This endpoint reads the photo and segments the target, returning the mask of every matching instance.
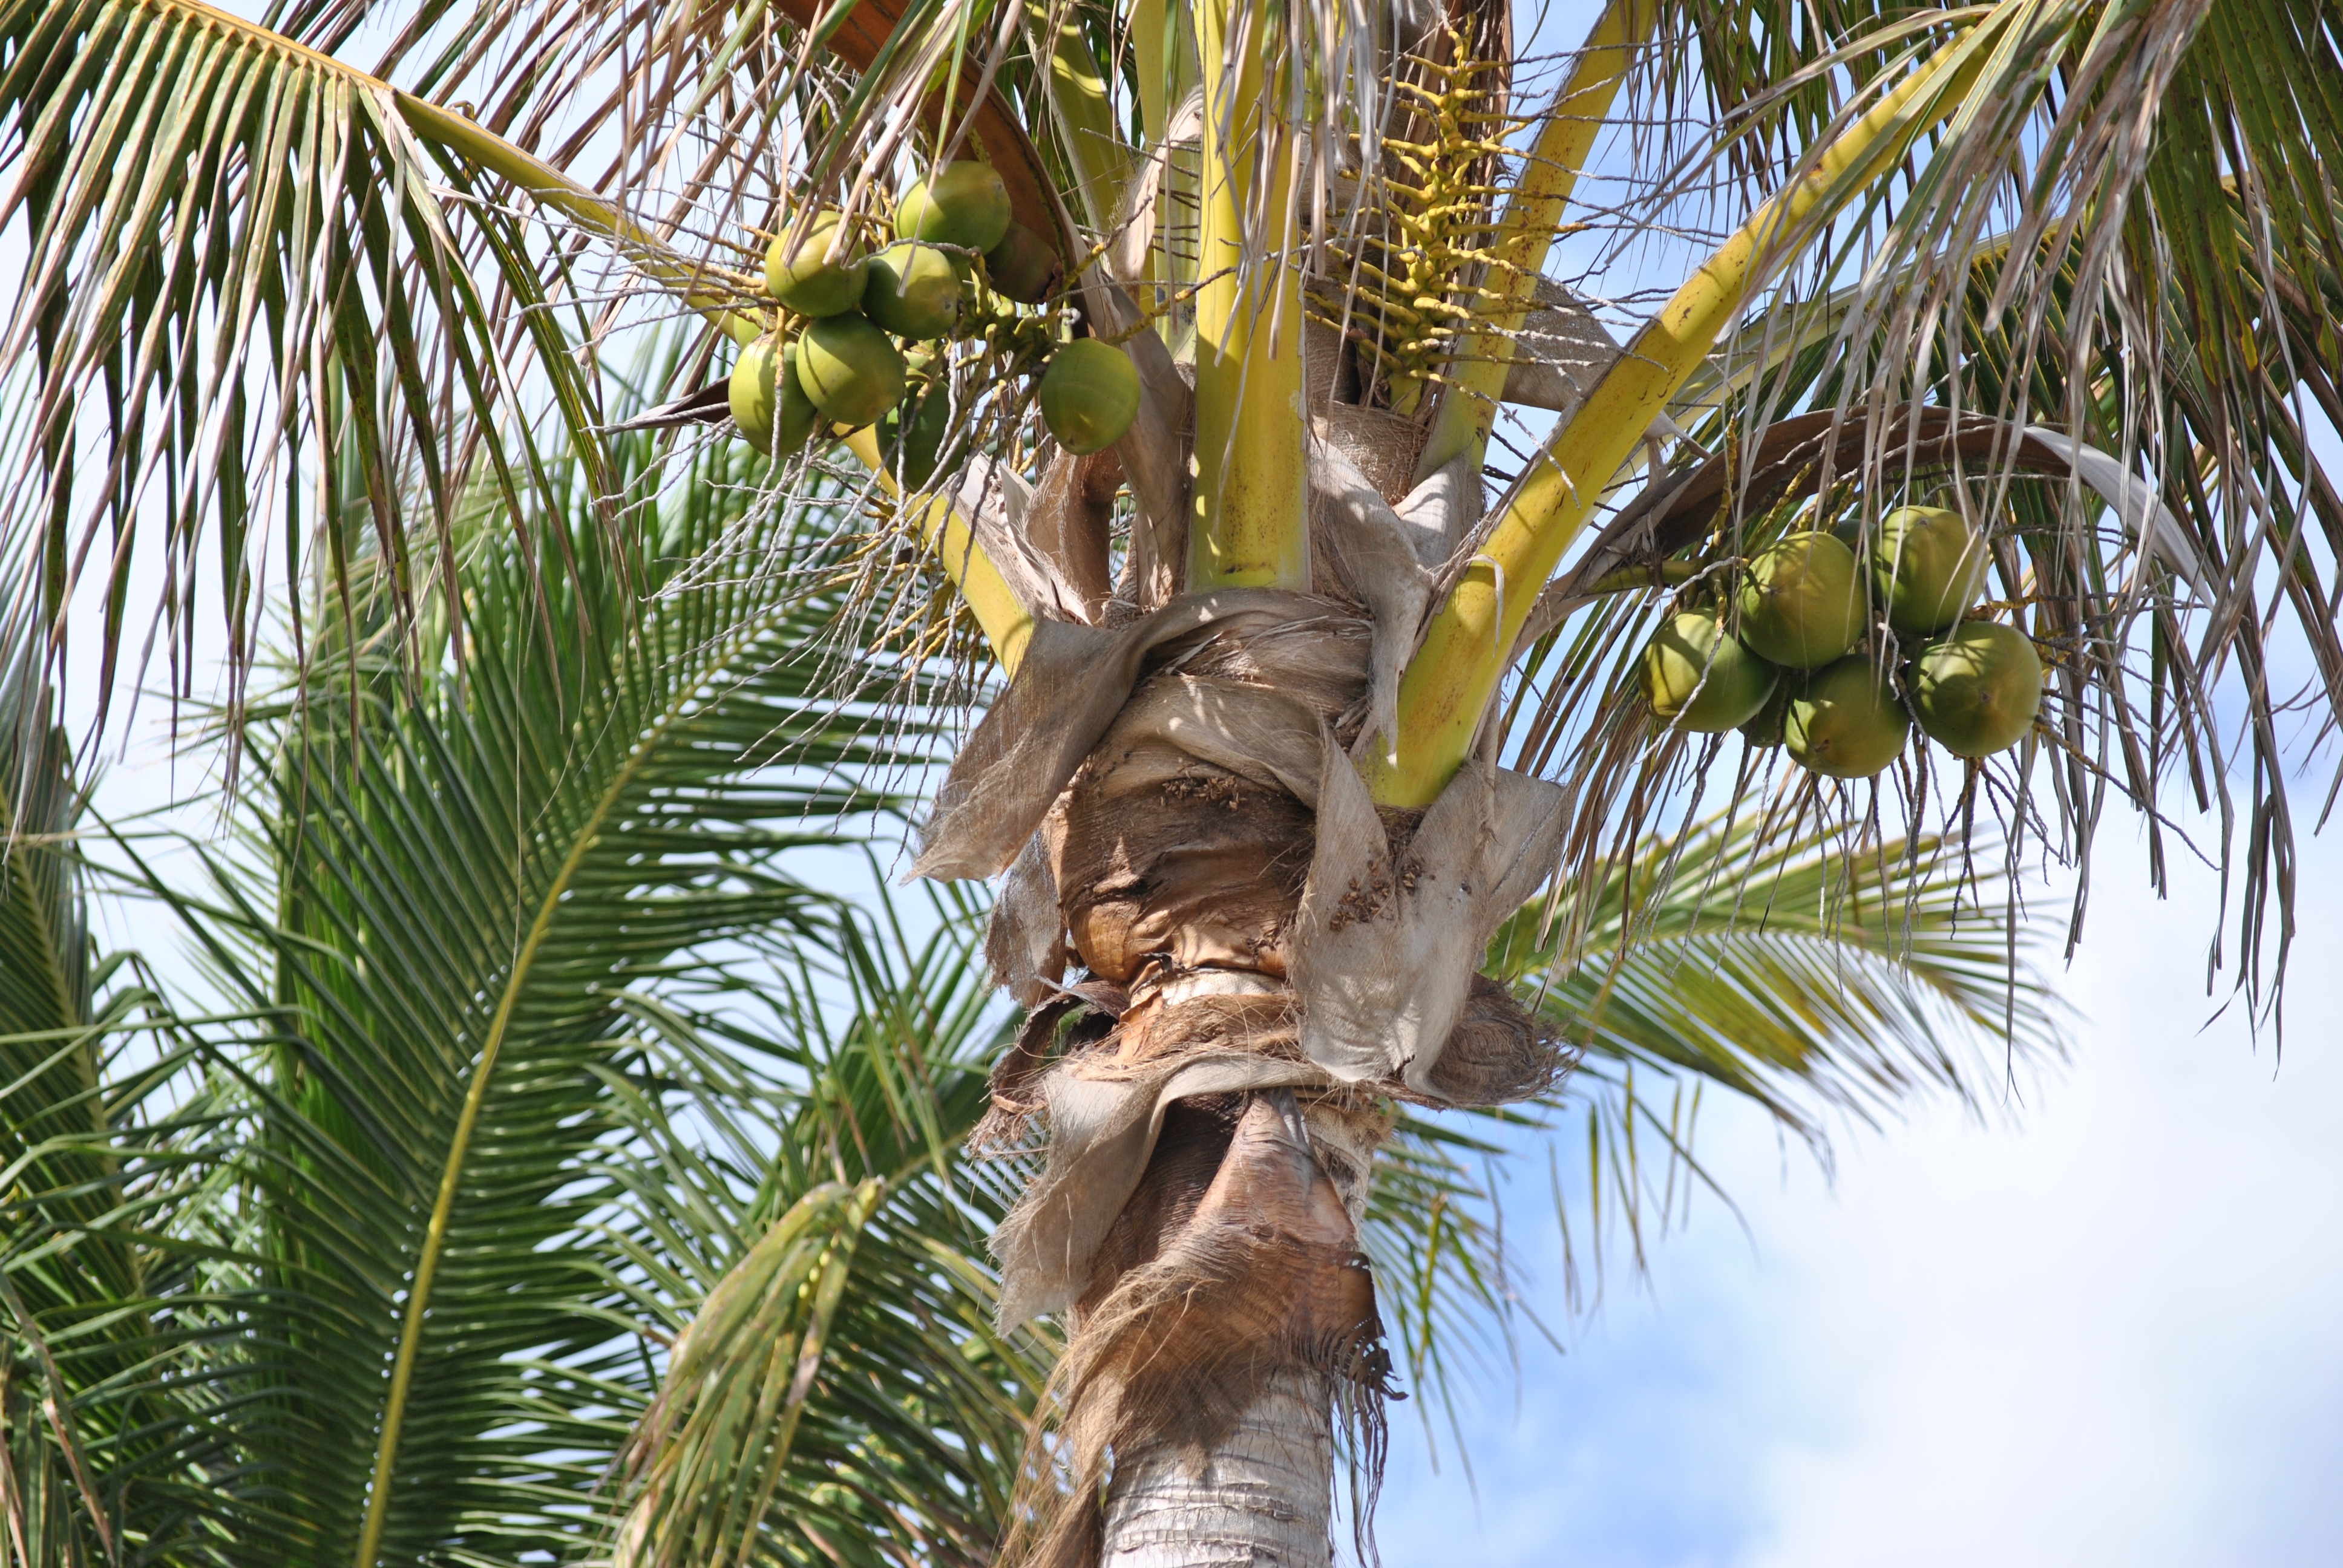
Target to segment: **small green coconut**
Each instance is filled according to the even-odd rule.
[[[1855,557],[1846,545],[1827,533],[1809,532],[1789,535],[1763,549],[1752,561],[1739,588],[1740,638],[1756,653],[1774,663],[1797,668],[1816,668],[1837,659],[1854,645],[1863,629],[1865,608]]]
[[[1664,620],[1644,649],[1639,664],[1642,687],[1656,718],[1679,729],[1702,733],[1722,733],[1748,722],[1764,708],[1777,684],[1779,671],[1724,630],[1714,613],[1682,612]]]
[[[915,341],[950,337],[959,324],[961,307],[961,280],[950,255],[931,245],[906,241],[890,245],[870,258],[870,278],[862,307],[870,320],[885,330]]]
[[[855,429],[872,424],[901,400],[906,385],[903,357],[883,332],[860,315],[840,315],[811,323],[799,339],[797,361],[799,382],[822,416]]]
[[[1794,759],[1811,771],[1839,779],[1868,778],[1881,770],[1903,750],[1911,721],[1889,682],[1867,655],[1855,655],[1842,658],[1809,676],[1785,707],[1783,740]]]
[[[900,237],[961,246],[981,254],[1001,244],[1012,221],[1010,196],[1001,177],[989,166],[970,159],[950,162],[930,181],[915,181],[900,196],[895,226]]]
[[[732,414],[745,439],[765,455],[792,455],[806,444],[819,421],[819,412],[800,384],[797,369],[798,345],[793,341],[776,349],[776,338],[769,336],[744,348],[730,377],[728,390]]]
[[[879,438],[885,462],[908,491],[924,487],[934,476],[949,427],[950,405],[947,390],[939,385],[911,393],[879,422]]]
[[[818,318],[856,309],[862,300],[868,278],[868,260],[849,234],[842,255],[835,261],[830,259],[832,244],[840,237],[840,216],[827,212],[811,220],[808,232],[791,254],[789,249],[789,225],[775,237],[766,256],[765,278],[768,292],[793,313]]]
[[[1882,521],[1867,552],[1873,598],[1885,608],[1890,626],[1901,637],[1926,637],[1955,625],[1980,596],[1989,561],[1986,542],[1956,511],[1936,508],[1906,507],[1889,513]]]
[[[1924,648],[1913,662],[1910,681],[1915,707],[1924,731],[1957,756],[1980,759],[2015,746],[2030,730],[2040,703],[2044,671],[2031,639],[2013,626],[1972,621]]]
[[[1001,241],[983,253],[987,274],[993,290],[1007,298],[1023,304],[1040,304],[1051,297],[1063,278],[1063,262],[1056,248],[1042,236],[1024,225],[1012,222]]]
[[[1140,404],[1141,387],[1137,373],[1125,351],[1095,338],[1081,338],[1062,346],[1053,354],[1041,381],[1039,395],[1044,423],[1064,450],[1080,456],[1100,451],[1120,440],[1132,424]]]

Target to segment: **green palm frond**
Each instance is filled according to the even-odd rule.
[[[162,1020],[164,1051],[140,1046],[118,984],[75,1030],[7,1036],[7,1050],[87,1049],[106,1114],[70,1141],[111,1174],[18,1204],[6,1263],[86,1408],[85,1433],[134,1429],[178,1458],[177,1473],[134,1489],[120,1511],[151,1541],[199,1519],[226,1561],[376,1561],[578,1549],[624,1422],[608,1416],[599,1466],[548,1458],[550,1388],[592,1405],[580,1378],[651,1296],[633,1243],[672,1229],[673,1215],[611,1216],[669,1193],[621,1179],[617,1161],[652,1137],[642,1107],[702,1126],[721,1101],[638,1066],[655,1000],[746,942],[837,948],[840,911],[778,863],[891,810],[883,771],[924,756],[900,705],[908,689],[882,659],[839,660],[840,553],[832,516],[763,505],[719,446],[679,485],[644,435],[614,444],[627,504],[611,518],[581,464],[546,472],[559,509],[507,512],[492,485],[468,498],[401,630],[391,564],[353,538],[347,589],[324,584],[310,605],[305,684],[244,714],[251,769],[222,835],[189,844],[207,883],[165,874],[145,839],[121,838],[108,893],[151,899],[194,935],[216,999],[206,1018]],[[864,963],[870,1001],[932,979],[945,1013],[901,1000],[857,1048],[883,1069],[773,1062],[756,1107],[773,1107],[793,1074],[816,1123],[782,1167],[751,1141],[727,1177],[736,1198],[696,1217],[707,1242],[737,1250],[789,1201],[834,1172],[840,1149],[900,1124],[893,1196],[873,1223],[905,1240],[865,1251],[869,1290],[894,1289],[895,1329],[871,1341],[859,1304],[840,1319],[840,1365],[903,1352],[948,1305],[956,1351],[982,1332],[984,1281],[939,1221],[957,1201],[937,1170],[959,1135],[939,1073],[973,1107],[981,1077],[955,1060],[983,1007],[961,934],[959,979]],[[939,1390],[918,1433],[930,1462],[999,1467],[1017,1429],[1016,1357],[997,1344]],[[834,1456],[870,1438],[869,1395],[844,1382],[799,1440]],[[168,1378],[168,1395],[99,1363],[95,1322],[116,1324]],[[97,1278],[103,1249],[68,1242],[93,1201],[146,1272]],[[9,1098],[9,1114],[72,1103],[44,1082]],[[141,1473],[119,1439],[105,1456],[110,1479],[129,1486]],[[463,592],[460,618],[437,597],[451,578]],[[893,1073],[882,1100],[850,1085]],[[991,1424],[954,1437],[953,1413]],[[943,1533],[974,1541],[970,1513]]]
[[[799,960],[794,980],[758,988],[772,1018],[752,1028],[717,1013],[660,1025],[661,1075],[683,1083],[738,1081],[744,1062],[785,1066],[802,1087],[768,1089],[780,1141],[758,1188],[730,1188],[709,1179],[710,1147],[745,1167],[765,1138],[737,1125],[709,1141],[704,1128],[671,1123],[626,1178],[634,1255],[695,1261],[688,1278],[639,1277],[640,1312],[679,1332],[675,1355],[628,1445],[619,1561],[641,1565],[724,1561],[981,1563],[1015,1476],[1028,1414],[1047,1370],[1049,1345],[996,1332],[981,1240],[1012,1195],[998,1180],[958,1163],[958,1146],[986,1106],[984,1070],[1003,1034],[966,910],[947,910],[931,937],[913,944],[900,927],[840,926],[840,972],[825,978]],[[738,1218],[709,1229],[689,1194],[745,1205]],[[751,1103],[739,1094],[694,1093],[693,1107]],[[745,1254],[736,1241],[772,1225]]]
[[[87,1188],[103,1185],[104,1170],[66,1151],[101,1141],[105,1122],[98,1038],[90,1025],[90,952],[71,834],[80,806],[51,690],[35,658],[29,605],[14,596],[0,607],[0,1211],[11,1237],[27,1229],[34,1214],[54,1204],[87,1218],[106,1206],[87,1201]],[[0,1445],[9,1474],[0,1525],[10,1532],[0,1562],[19,1568],[38,1560],[63,1562],[107,1549],[112,1524],[75,1422],[47,1420],[47,1406],[70,1411],[72,1392],[35,1312],[137,1283],[121,1272],[119,1249],[99,1241],[84,1273],[75,1260],[53,1256],[18,1286],[16,1247],[0,1255]]]
[[[181,683],[193,678],[196,596],[207,549],[216,549],[231,676],[254,659],[270,599],[347,566],[350,518],[363,518],[399,611],[412,608],[421,539],[446,547],[465,498],[483,475],[517,508],[522,493],[549,483],[551,452],[608,493],[598,428],[599,390],[568,349],[583,334],[556,313],[576,287],[568,262],[535,239],[473,157],[526,173],[518,151],[336,59],[191,0],[11,0],[0,8],[0,156],[10,174],[0,221],[22,216],[28,247],[0,350],[11,367],[6,460],[16,474],[0,528],[37,534],[42,610],[63,637],[67,599],[94,592],[106,606],[97,692],[101,719],[114,690],[134,565],[164,580],[165,648]]]
[[[1871,842],[1850,826],[1785,839],[1743,818],[1708,822],[1655,845],[1633,871],[1614,871],[1590,898],[1564,894],[1524,909],[1497,940],[1498,973],[1536,990],[1542,1010],[1590,1055],[1669,1077],[1696,1076],[1754,1100],[1807,1141],[1820,1144],[1828,1111],[1862,1119],[1930,1088],[1974,1099],[1989,1081],[1975,1046],[1996,1039],[2013,1057],[2057,1052],[2056,1010],[2042,983],[2017,961],[2022,940],[2002,881],[1944,840]]]
[[[2343,337],[2343,202],[2317,172],[2343,149],[2342,59],[2331,6],[2285,0],[2211,0],[2184,6],[2067,4],[1980,10],[1995,36],[1972,63],[1956,114],[1905,165],[1787,256],[1771,308],[1752,315],[1685,392],[1675,415],[1708,452],[1744,452],[1785,417],[1836,409],[1858,437],[1824,467],[1821,520],[1856,529],[1907,500],[1962,501],[2009,538],[1993,595],[2057,665],[2040,753],[2024,768],[1889,775],[1882,792],[1922,828],[1961,833],[1980,815],[2006,834],[2038,810],[2084,868],[2105,801],[2125,797],[2150,820],[2149,874],[2161,883],[2176,816],[2210,814],[2216,839],[2191,848],[2237,869],[2214,950],[2254,1007],[2273,1003],[2292,928],[2289,789],[2343,709],[2343,653],[2333,625],[2343,507],[2318,432],[2343,412],[2328,368]],[[1729,147],[1742,206],[1709,187],[1655,183],[1632,221],[1696,232],[1773,189],[1828,141],[1853,85],[1873,79],[1922,23],[1963,15],[1856,5],[1689,6],[1677,22],[1701,48],[1661,51],[1652,68],[1696,136],[1678,149],[1693,159]],[[1654,799],[1693,783],[1699,747],[1629,731],[1614,695],[1635,652],[1634,608],[1605,606],[1532,657],[1529,755],[1592,732],[1581,754],[1613,785],[1587,797],[1590,828],[1627,796]],[[2095,446],[2174,518],[2177,547],[2153,553],[2084,485],[2022,470],[2015,437],[2031,425]],[[1916,456],[1921,422],[1956,410],[2004,421],[2005,439],[1955,464]],[[1785,518],[1755,504],[1718,518],[1713,537],[1673,563],[1693,572],[1754,547]],[[1965,803],[1932,825],[1920,809],[1951,796]],[[2301,668],[2298,690],[2273,672]]]
[[[0,1441],[10,1473],[0,1503],[0,1563],[11,1568],[119,1560],[133,1541],[150,1550],[175,1550],[205,1509],[201,1473],[224,1459],[180,1380],[201,1381],[203,1352],[151,1310],[155,1300],[174,1295],[201,1315],[205,1266],[166,1239],[177,1218],[207,1196],[199,1149],[219,1108],[192,1041],[171,1029],[141,956],[96,950],[78,841],[84,804],[54,689],[45,678],[38,604],[14,553],[0,549],[0,569],[15,568],[0,616]]]
[[[830,608],[791,578],[714,568],[671,594],[653,546],[760,562],[784,521],[769,514],[740,528],[737,490],[707,475],[664,508],[647,472],[630,528],[607,529],[582,474],[563,512],[518,518],[523,541],[484,532],[468,569],[465,653],[410,699],[395,644],[357,641],[337,682],[312,668],[309,704],[277,719],[260,854],[277,890],[219,861],[220,893],[206,907],[162,885],[153,889],[204,930],[239,1008],[278,1019],[277,1091],[300,1121],[285,1149],[267,1249],[333,1322],[285,1322],[279,1352],[297,1395],[272,1460],[316,1510],[317,1550],[334,1559],[418,1555],[496,1494],[479,1490],[503,1442],[480,1425],[481,1402],[512,1382],[511,1355],[571,1342],[593,1271],[547,1249],[589,1212],[569,1168],[611,1130],[599,1072],[627,1035],[618,993],[656,979],[679,954],[748,930],[812,927],[821,900],[771,866],[777,851],[822,835],[810,819],[870,811],[884,800],[824,773],[882,761],[838,712],[813,658]]]
[[[1491,1113],[1478,1124],[1403,1111],[1374,1166],[1362,1243],[1375,1272],[1378,1303],[1427,1441],[1435,1442],[1443,1424],[1461,1452],[1465,1437],[1458,1395],[1513,1360],[1520,1324],[1552,1338],[1505,1242],[1505,1175],[1520,1154],[1519,1142],[1531,1124],[1522,1112]]]
[[[29,595],[17,590],[0,602],[0,1036],[67,1031],[88,1021],[92,977],[78,870],[71,838],[81,813],[70,755],[32,624],[38,615]],[[95,1083],[95,1061],[84,1051],[63,1067],[85,1089]],[[0,1061],[0,1073],[12,1085],[37,1068],[34,1061],[13,1057]],[[12,554],[0,532],[0,562]]]

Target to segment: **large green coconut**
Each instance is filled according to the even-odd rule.
[[[940,385],[913,393],[880,420],[880,446],[890,471],[895,473],[907,491],[925,487],[935,474],[949,426],[950,404],[948,390]]]
[[[840,238],[840,216],[826,212],[811,220],[808,232],[792,252],[789,247],[789,225],[775,238],[766,255],[765,276],[768,292],[791,311],[816,319],[857,308],[862,300],[868,278],[868,259],[848,235],[840,259],[830,260],[832,243]]]
[[[1866,778],[1878,772],[1901,753],[1908,734],[1911,719],[1885,676],[1867,654],[1846,657],[1810,675],[1785,707],[1783,739],[1793,759],[1811,771],[1840,779]]]
[[[1986,542],[1957,512],[1943,508],[1911,507],[1896,509],[1884,518],[1870,546],[1868,565],[1874,598],[1885,608],[1890,626],[1901,637],[1925,637],[1954,625],[1976,600],[1983,588],[1988,559]]]
[[[1022,224],[1011,223],[1001,242],[984,252],[987,275],[993,289],[1006,298],[1024,304],[1038,304],[1047,299],[1057,288],[1063,276],[1063,262],[1057,250],[1044,236]]]
[[[1671,616],[1658,629],[1640,657],[1640,675],[1644,691],[1656,717],[1678,729],[1704,733],[1721,733],[1748,722],[1765,704],[1776,684],[1779,672],[1724,630],[1713,613],[1685,612]]]
[[[1740,637],[1755,653],[1777,664],[1798,668],[1819,668],[1846,653],[1863,631],[1865,608],[1855,555],[1845,543],[1826,533],[1806,532],[1786,536],[1754,558],[1739,588]]]
[[[1100,451],[1120,440],[1135,418],[1141,395],[1138,375],[1125,351],[1096,338],[1081,338],[1062,346],[1052,355],[1040,384],[1039,397],[1044,423],[1063,449],[1079,456]]]
[[[930,181],[915,181],[900,196],[896,216],[896,231],[903,239],[917,239],[986,252],[1001,243],[1012,219],[1010,196],[1001,176],[989,166],[970,159],[950,163]]]
[[[776,350],[776,338],[768,336],[745,348],[737,361],[728,387],[731,410],[742,434],[759,451],[769,455],[789,456],[807,444],[819,420],[819,412],[800,384],[797,369],[798,346],[794,341]]]
[[[2040,702],[2043,671],[2032,641],[2017,628],[1998,623],[1971,622],[1925,648],[1913,662],[1910,682],[1916,709],[1924,731],[1957,756],[1980,759],[2016,745],[2030,730]]]
[[[880,328],[860,315],[842,315],[818,320],[808,327],[799,342],[798,372],[801,386],[823,416],[855,429],[872,424],[901,400],[906,384],[903,357]]]
[[[870,259],[870,279],[862,307],[870,320],[884,329],[913,341],[950,337],[959,323],[961,303],[961,280],[950,255],[932,245],[901,242],[885,247]]]

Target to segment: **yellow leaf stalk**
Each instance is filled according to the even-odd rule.
[[[1292,180],[1285,137],[1264,99],[1272,18],[1263,0],[1201,0],[1195,8],[1203,89],[1203,196],[1197,321],[1194,477],[1188,578],[1191,588],[1261,586],[1306,589],[1309,582],[1300,276],[1285,254],[1291,232]],[[1249,215],[1258,226],[1255,245],[1246,245]]]
[[[932,495],[923,500],[914,524],[970,608],[1006,674],[1013,676],[1033,632],[1033,618],[976,538],[964,514],[947,496]],[[857,458],[874,472],[890,493],[900,496],[898,485],[885,465],[875,427],[867,427],[850,435],[845,443]]]
[[[1735,317],[1753,289],[1819,210],[1835,211],[1907,150],[1911,138],[1958,109],[1965,85],[1982,59],[1973,35],[1946,45],[1835,139],[1802,178],[1767,201],[1668,301],[1596,383],[1572,420],[1556,430],[1500,510],[1483,546],[1435,617],[1401,682],[1395,761],[1378,757],[1368,777],[1377,802],[1403,808],[1430,805],[1466,756],[1530,609],[1608,483]]]
[[[418,136],[455,152],[507,180],[541,204],[617,245],[627,260],[648,278],[676,289],[686,304],[706,315],[737,343],[745,346],[760,337],[767,328],[752,316],[728,307],[753,284],[680,255],[626,215],[618,206],[536,156],[457,114],[406,92],[391,90],[402,117]]]

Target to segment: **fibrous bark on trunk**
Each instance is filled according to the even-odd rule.
[[[1392,675],[1408,652],[1429,574],[1411,529],[1452,537],[1458,519],[1407,518],[1336,462],[1319,474],[1322,524],[1342,532],[1310,594],[1257,589],[1179,596],[1151,613],[1110,612],[1093,628],[1041,620],[1015,679],[955,763],[918,866],[929,875],[1009,874],[987,946],[1000,980],[1031,1010],[994,1077],[994,1111],[978,1141],[1023,1148],[1028,1128],[1043,1132],[1044,1165],[997,1236],[1004,1323],[1059,1312],[1072,1332],[1033,1442],[1003,1561],[1038,1565],[1327,1563],[1337,1435],[1347,1432],[1362,1500],[1373,1494],[1389,1369],[1360,1235],[1373,1160],[1397,1102],[1488,1105],[1540,1092],[1563,1065],[1558,1042],[1477,968],[1490,933],[1553,865],[1559,791],[1475,761],[1428,811],[1379,812],[1365,797],[1352,758],[1388,721]]]

